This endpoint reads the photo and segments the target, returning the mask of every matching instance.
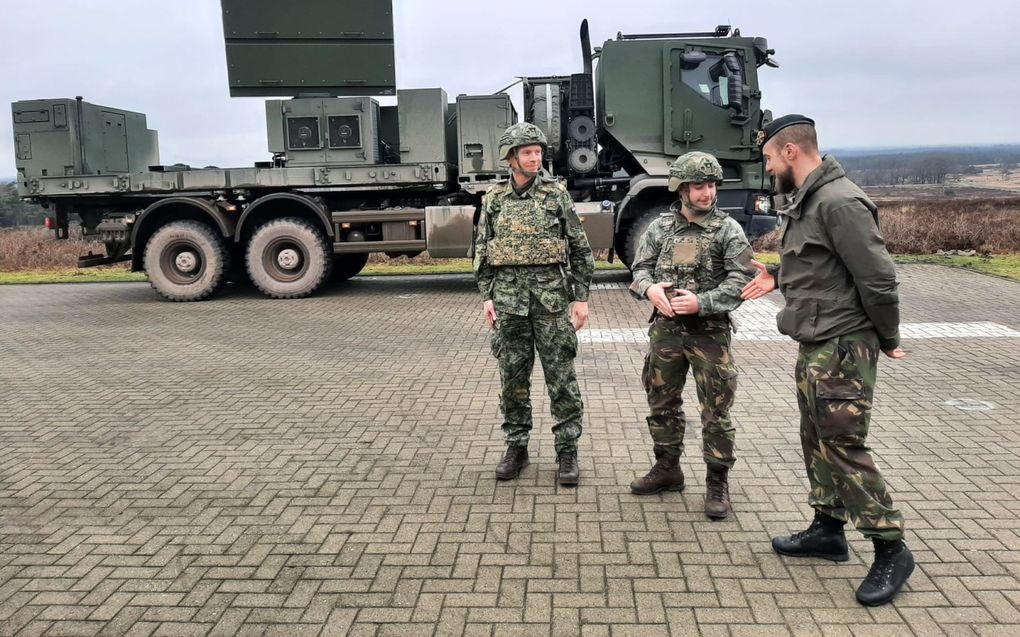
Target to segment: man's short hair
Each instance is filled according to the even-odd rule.
[[[780,147],[788,143],[792,143],[805,150],[818,152],[817,137],[814,127],[814,120],[801,114],[788,114],[775,119],[766,124],[756,135],[755,140],[759,147],[763,147],[771,141],[776,140]]]
[[[775,134],[769,141],[774,141],[779,149],[789,143],[809,152],[818,152],[818,146],[816,129],[810,124],[803,123],[786,126]]]

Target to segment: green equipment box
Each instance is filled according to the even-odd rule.
[[[90,104],[78,98],[19,101],[12,104],[12,112],[16,154],[16,168],[20,178],[74,175],[100,175],[144,172],[150,166],[159,164],[157,131],[147,129],[146,116],[140,113]]]

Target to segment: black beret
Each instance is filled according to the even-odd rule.
[[[801,124],[816,125],[812,119],[800,114],[788,114],[773,120],[757,133],[756,140],[759,147],[764,146],[766,142],[782,130],[790,126]]]

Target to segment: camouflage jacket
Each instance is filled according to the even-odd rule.
[[[696,293],[700,304],[699,316],[709,316],[729,313],[741,305],[741,290],[755,272],[750,263],[753,253],[743,231],[737,223],[718,208],[690,223],[678,210],[678,203],[674,203],[670,213],[664,213],[654,220],[643,235],[631,266],[634,279],[629,289],[636,298],[644,299],[648,288],[655,283],[672,282],[675,289],[682,288]]]
[[[780,263],[777,282],[787,304],[777,318],[779,331],[800,342],[819,342],[865,329],[875,329],[880,339],[880,346],[885,352],[899,345],[899,310],[896,271],[879,229],[877,207],[846,175],[839,163],[832,156],[825,156],[821,165],[811,172],[798,190],[791,194],[792,203],[780,212]]]
[[[519,195],[515,192],[510,179],[493,186],[484,195],[475,241],[473,267],[477,284],[484,300],[493,300],[497,311],[524,316],[529,314],[530,297],[532,293],[550,312],[565,310],[571,301],[588,301],[594,269],[592,251],[573,207],[573,202],[563,183],[543,173],[536,178],[528,189]],[[546,228],[555,227],[553,235],[566,240],[566,263],[535,265],[493,265],[489,256],[489,242],[496,238],[513,241],[514,237],[495,237],[497,227],[507,228],[507,224],[498,224],[498,216],[505,211],[534,213],[520,218],[540,219]],[[521,233],[521,238],[537,236],[532,233]],[[525,252],[529,246],[522,246]]]

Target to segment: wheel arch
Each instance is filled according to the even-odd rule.
[[[241,215],[234,230],[234,241],[245,244],[256,228],[273,219],[285,217],[295,217],[311,222],[329,238],[333,238],[335,234],[329,210],[322,200],[299,193],[287,192],[280,192],[263,196],[251,203]]]
[[[178,196],[160,200],[147,207],[139,216],[133,225],[131,242],[132,250],[132,271],[142,271],[145,248],[152,235],[161,227],[171,222],[181,220],[192,220],[202,222],[213,227],[226,239],[233,237],[235,221],[209,201],[201,198]]]

